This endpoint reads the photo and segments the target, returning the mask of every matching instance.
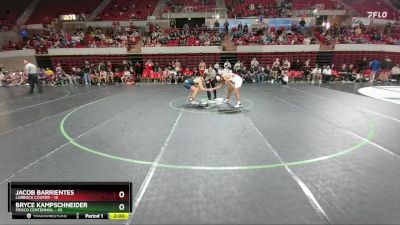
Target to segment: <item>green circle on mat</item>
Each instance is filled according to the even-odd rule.
[[[164,168],[174,169],[197,170],[223,171],[226,170],[249,170],[266,169],[282,167],[291,166],[296,166],[303,165],[335,158],[345,155],[359,149],[368,143],[375,136],[376,130],[375,126],[370,120],[369,125],[369,130],[368,137],[362,140],[356,144],[350,147],[341,150],[335,153],[315,158],[305,160],[270,164],[251,165],[245,166],[201,166],[185,165],[163,164],[158,164],[157,167]],[[103,99],[88,103],[77,108],[73,110],[69,113],[62,119],[60,123],[59,128],[63,136],[73,145],[79,149],[96,155],[102,157],[111,159],[135,164],[148,165],[152,165],[154,162],[126,158],[105,153],[95,149],[84,146],[76,142],[65,130],[64,126],[66,121],[70,116],[83,108],[93,104],[105,100]]]

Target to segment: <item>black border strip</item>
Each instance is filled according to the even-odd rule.
[[[11,210],[11,184],[9,181],[8,186],[8,212],[12,211]]]
[[[129,204],[130,208],[130,212],[132,212],[132,182],[130,182],[129,184],[129,188],[130,194],[129,192],[130,197],[130,201]]]

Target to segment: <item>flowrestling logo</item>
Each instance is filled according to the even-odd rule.
[[[367,14],[368,14],[368,18],[376,18],[383,19],[387,18],[388,14],[387,12],[382,12],[372,11],[368,11]]]

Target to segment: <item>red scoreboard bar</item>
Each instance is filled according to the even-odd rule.
[[[13,219],[98,219],[127,220],[132,210],[132,183],[128,182],[10,182],[8,185],[8,197],[9,201],[8,210],[11,214]]]

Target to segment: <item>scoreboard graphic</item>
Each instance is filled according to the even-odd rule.
[[[128,182],[33,182],[10,182],[8,185],[8,197],[9,201],[8,210],[11,214],[13,219],[99,219],[122,220],[127,220],[132,210],[132,183]]]

